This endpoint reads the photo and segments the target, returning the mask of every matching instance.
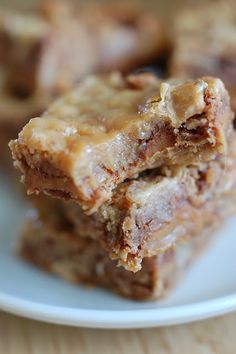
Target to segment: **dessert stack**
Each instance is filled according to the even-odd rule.
[[[32,201],[33,207],[23,230],[20,252],[25,259],[47,270],[74,282],[98,285],[109,288],[126,297],[139,300],[156,299],[166,295],[174,286],[193,260],[207,245],[226,217],[235,211],[236,156],[235,147],[236,142],[229,96],[222,81],[212,77],[179,80],[171,79],[163,82],[153,74],[143,73],[125,76],[115,72],[101,76],[89,76],[79,83],[74,89],[51,104],[43,115],[30,120],[19,134],[18,138],[10,143],[15,165],[20,171],[29,194],[34,194]]]

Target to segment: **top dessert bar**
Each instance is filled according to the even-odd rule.
[[[90,214],[112,196],[112,191],[119,183],[147,169],[152,169],[162,165],[191,164],[212,159],[218,154],[225,152],[227,147],[226,139],[232,128],[232,113],[230,107],[228,94],[222,82],[218,79],[206,77],[192,81],[173,81],[162,83],[152,74],[139,74],[124,78],[117,72],[103,78],[94,76],[88,77],[74,90],[55,102],[41,118],[32,119],[20,133],[18,139],[10,143],[16,167],[21,170],[29,193],[42,191],[52,196],[78,201]]]
[[[204,75],[213,75],[222,79],[228,87],[235,87],[236,75],[236,29],[235,2],[215,1],[207,4],[199,5],[181,11],[176,17],[174,23],[174,49],[172,58],[170,62],[170,75],[177,77],[198,77]]]
[[[162,55],[167,42],[162,25],[157,17],[134,6],[123,4],[116,5],[112,4],[75,6],[66,2],[54,1],[47,2],[43,1],[38,9],[26,12],[0,10],[0,60],[2,80],[7,91],[18,97],[27,97],[39,91],[53,95],[63,92],[87,74],[95,72],[102,72],[112,69],[117,69],[124,71],[148,64]]]

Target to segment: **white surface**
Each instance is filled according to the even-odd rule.
[[[0,176],[0,309],[27,317],[55,323],[78,326],[104,328],[133,328],[159,326],[182,323],[205,318],[236,310],[236,282],[235,278],[236,262],[236,239],[235,235],[236,217],[229,220],[222,230],[209,251],[202,256],[189,272],[184,280],[172,295],[167,299],[160,302],[154,302],[138,303],[121,298],[107,291],[99,289],[86,289],[81,286],[72,285],[32,267],[19,259],[15,254],[16,238],[26,209],[22,201],[16,199],[16,193],[7,181],[6,177]]]

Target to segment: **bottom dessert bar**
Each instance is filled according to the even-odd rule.
[[[106,252],[98,243],[98,242],[88,238],[80,238],[71,230],[71,226],[64,221],[58,216],[54,215],[51,221],[45,222],[39,219],[37,215],[33,215],[26,223],[22,236],[20,247],[20,253],[22,257],[34,264],[48,271],[56,274],[72,282],[100,286],[112,289],[115,292],[125,297],[137,300],[148,300],[160,298],[168,294],[189,267],[192,262],[207,245],[214,235],[214,232],[222,222],[225,216],[235,212],[235,198],[229,196],[226,198],[222,198],[220,208],[216,209],[214,213],[201,233],[193,232],[188,239],[168,248],[163,252],[155,256],[144,259],[141,271],[134,273],[128,271],[121,267],[117,267],[116,262],[111,260]]]

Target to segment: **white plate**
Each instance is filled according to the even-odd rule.
[[[19,230],[26,209],[22,201],[16,198],[16,194],[5,177],[0,175],[0,309],[20,315],[49,322],[70,325],[101,328],[136,328],[169,325],[183,323],[219,315],[236,309],[236,281],[235,277],[236,263],[236,239],[235,235],[236,217],[229,220],[220,233],[211,249],[199,259],[189,272],[184,280],[168,299],[158,302],[139,303],[121,298],[107,291],[100,289],[88,289],[67,283],[62,280],[47,274],[25,263],[18,258],[15,253],[16,236]]]

